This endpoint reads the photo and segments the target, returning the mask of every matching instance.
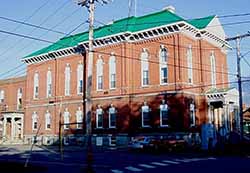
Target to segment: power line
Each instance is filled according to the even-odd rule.
[[[63,7],[67,5],[70,1],[68,0],[65,2],[60,6],[51,14],[44,19],[39,25],[40,26],[41,26],[46,22],[53,16],[59,12],[61,10],[62,10]],[[18,40],[17,41],[14,45],[9,46],[5,51],[0,54],[0,58],[2,56],[11,50],[16,47],[16,45],[21,43],[23,40],[23,38],[22,38]],[[28,34],[32,34],[37,28],[35,28]]]
[[[44,30],[60,34],[66,34],[63,32],[59,31],[48,28],[33,24],[21,21],[14,19],[13,19],[6,17],[0,16],[0,19],[3,19],[4,20],[13,22],[28,26]]]

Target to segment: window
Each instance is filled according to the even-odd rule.
[[[190,44],[187,50],[187,58],[188,72],[188,83],[193,83],[193,72],[192,57],[192,47]]]
[[[97,60],[96,69],[97,67],[96,73],[97,71],[97,90],[102,90],[103,88],[103,61],[101,58]]]
[[[47,109],[45,116],[45,126],[46,130],[51,129],[51,115]]]
[[[70,94],[70,66],[68,63],[65,68],[65,96],[69,96]]]
[[[47,95],[46,93],[47,97],[47,98],[52,96],[52,75],[50,69],[49,69],[47,73]]]
[[[141,80],[142,86],[146,86],[149,85],[149,65],[148,61],[149,57],[148,53],[145,48],[144,50],[143,48],[143,52],[141,54],[141,78],[142,76]]]
[[[77,94],[82,94],[83,92],[83,65],[82,64],[78,64],[77,71]]]
[[[216,88],[216,65],[214,52],[212,50],[210,57],[211,71],[211,83],[212,87]]]
[[[83,115],[80,107],[79,107],[76,113],[76,119],[77,125],[77,129],[82,129],[83,125]]]
[[[99,105],[98,108],[96,111],[96,127],[99,128],[103,128],[103,113],[104,113],[101,107]]]
[[[116,87],[116,61],[115,56],[111,56],[109,60],[109,78],[110,82],[109,80],[110,89],[115,89]]]
[[[36,112],[33,112],[32,117],[32,128],[33,130],[37,130],[38,126],[38,116]]]
[[[111,107],[109,109],[109,128],[115,128],[116,126],[116,111],[115,107],[111,104]]]
[[[159,59],[160,63],[160,84],[167,84],[168,80],[168,67],[167,69],[168,54],[167,49],[162,46],[161,46]]]
[[[1,90],[0,93],[0,103],[3,103],[4,101],[4,96],[5,98],[4,94],[5,96],[4,91],[5,90]]]
[[[144,104],[142,107],[142,127],[150,127],[150,111],[149,107],[145,101]]]
[[[22,88],[19,88],[17,92],[17,108],[18,110],[22,109]]]
[[[34,76],[34,93],[33,97],[34,99],[38,98],[39,88],[39,77],[38,73],[35,73]]]
[[[168,106],[165,102],[165,100],[163,100],[161,105],[160,106],[160,126],[163,127],[168,127]]]
[[[69,129],[70,125],[69,126],[70,120],[70,113],[69,113],[67,108],[66,107],[64,114],[64,129]]]
[[[195,106],[192,102],[190,105],[190,127],[196,126],[195,125],[196,121],[195,116]]]

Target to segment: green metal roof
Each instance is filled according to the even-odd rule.
[[[189,23],[199,29],[202,29],[208,26],[208,25],[215,17],[215,15],[211,15],[213,16],[203,17],[205,18],[200,18],[196,19],[188,20]]]
[[[230,87],[232,88],[212,88],[205,93],[208,94],[219,93],[228,92],[230,90],[234,89],[234,87]]]
[[[94,37],[95,39],[104,37],[121,33],[128,32],[136,32],[160,26],[178,22],[180,21],[184,21],[188,22],[194,26],[199,29],[206,27],[212,19],[214,17],[210,16],[206,18],[198,19],[196,19],[188,21],[167,10],[162,11],[143,16],[139,17],[130,17],[115,21],[111,24],[106,25],[98,28],[94,30]],[[27,56],[23,57],[26,58],[36,56],[50,52],[55,51],[69,47],[73,47],[82,42],[88,41],[88,32],[84,32],[78,34],[62,38],[54,44],[32,53]]]

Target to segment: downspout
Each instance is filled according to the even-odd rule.
[[[176,80],[176,46],[175,41],[176,43],[175,35],[173,35],[173,39],[174,51],[174,81],[175,85],[174,83],[175,87],[175,93],[177,89]]]

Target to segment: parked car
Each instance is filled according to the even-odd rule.
[[[148,137],[144,136],[136,137],[128,144],[129,149],[141,150],[156,151],[173,151],[182,150],[186,148],[187,146],[187,142],[183,139],[179,137],[176,135],[169,135],[167,136],[152,136]]]

